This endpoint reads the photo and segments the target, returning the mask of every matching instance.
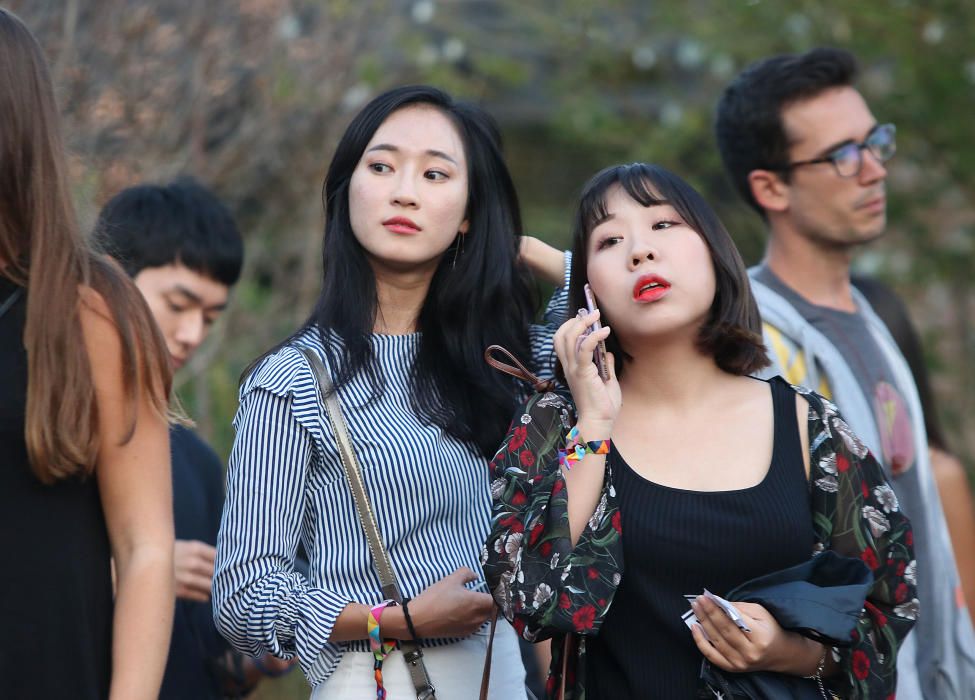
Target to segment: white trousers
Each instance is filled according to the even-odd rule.
[[[423,647],[424,661],[439,700],[478,700],[490,628],[485,626],[482,630],[459,642],[445,646]],[[498,618],[493,650],[489,698],[493,700],[525,700],[525,671],[521,658],[516,634],[506,619]],[[311,700],[375,700],[376,686],[373,673],[373,655],[368,652],[345,652],[332,675],[312,690]],[[392,652],[383,663],[383,676],[388,700],[415,700],[415,691],[401,652],[397,650]]]

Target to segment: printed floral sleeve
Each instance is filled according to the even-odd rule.
[[[860,557],[873,570],[875,581],[854,634],[853,646],[833,651],[841,670],[827,681],[834,693],[844,698],[891,698],[896,688],[896,656],[901,643],[916,621],[918,610],[913,535],[909,521],[900,511],[897,499],[878,462],[851,430],[831,402],[807,390],[798,389],[810,402],[809,425],[812,504],[817,548],[832,549],[843,555]]]
[[[488,582],[501,611],[525,640],[536,641],[561,633],[594,634],[608,610],[622,573],[622,551],[618,503],[608,470],[597,508],[574,548],[570,541],[566,486],[558,462],[558,449],[564,445],[572,414],[570,404],[555,393],[533,395],[516,413],[507,437],[490,464],[493,505],[492,528],[482,553],[482,563]]]

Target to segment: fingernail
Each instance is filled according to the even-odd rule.
[[[577,318],[584,318],[588,313],[586,309],[582,308],[579,308],[577,312]]]

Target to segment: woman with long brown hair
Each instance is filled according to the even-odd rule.
[[[156,698],[165,661],[173,607],[173,535],[167,419],[171,375],[165,347],[138,292],[121,271],[89,248],[79,233],[67,185],[57,109],[45,58],[39,44],[18,18],[0,8],[0,246],[0,508],[5,559],[0,594],[3,640],[0,644],[0,682],[5,696],[41,698]],[[117,572],[117,593],[113,599],[111,561]]]

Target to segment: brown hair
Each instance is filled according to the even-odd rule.
[[[65,162],[57,108],[47,64],[40,45],[20,20],[11,13],[0,8],[0,183],[0,260],[4,265],[0,274],[27,288],[27,306],[24,339],[28,362],[25,438],[30,462],[37,477],[45,483],[75,475],[91,474],[99,451],[98,416],[90,363],[83,338],[80,318],[83,290],[91,289],[104,299],[119,333],[122,349],[123,385],[130,419],[123,442],[129,441],[134,431],[137,407],[142,391],[147,391],[151,407],[162,416],[168,415],[168,396],[172,380],[167,349],[140,293],[115,264],[93,252],[79,232],[65,175]]]
[[[708,318],[702,326],[697,339],[697,348],[713,358],[720,369],[735,375],[751,374],[769,364],[762,336],[759,311],[751,290],[745,266],[731,237],[715,213],[697,191],[675,174],[659,166],[641,163],[608,167],[597,174],[584,185],[575,223],[569,309],[585,308],[584,284],[587,278],[588,240],[597,223],[606,217],[606,197],[611,188],[618,186],[635,201],[645,207],[667,203],[672,206],[688,225],[700,235],[709,249],[716,281],[716,290]],[[616,337],[612,333],[605,343],[615,357],[617,376],[622,376],[626,356]]]

